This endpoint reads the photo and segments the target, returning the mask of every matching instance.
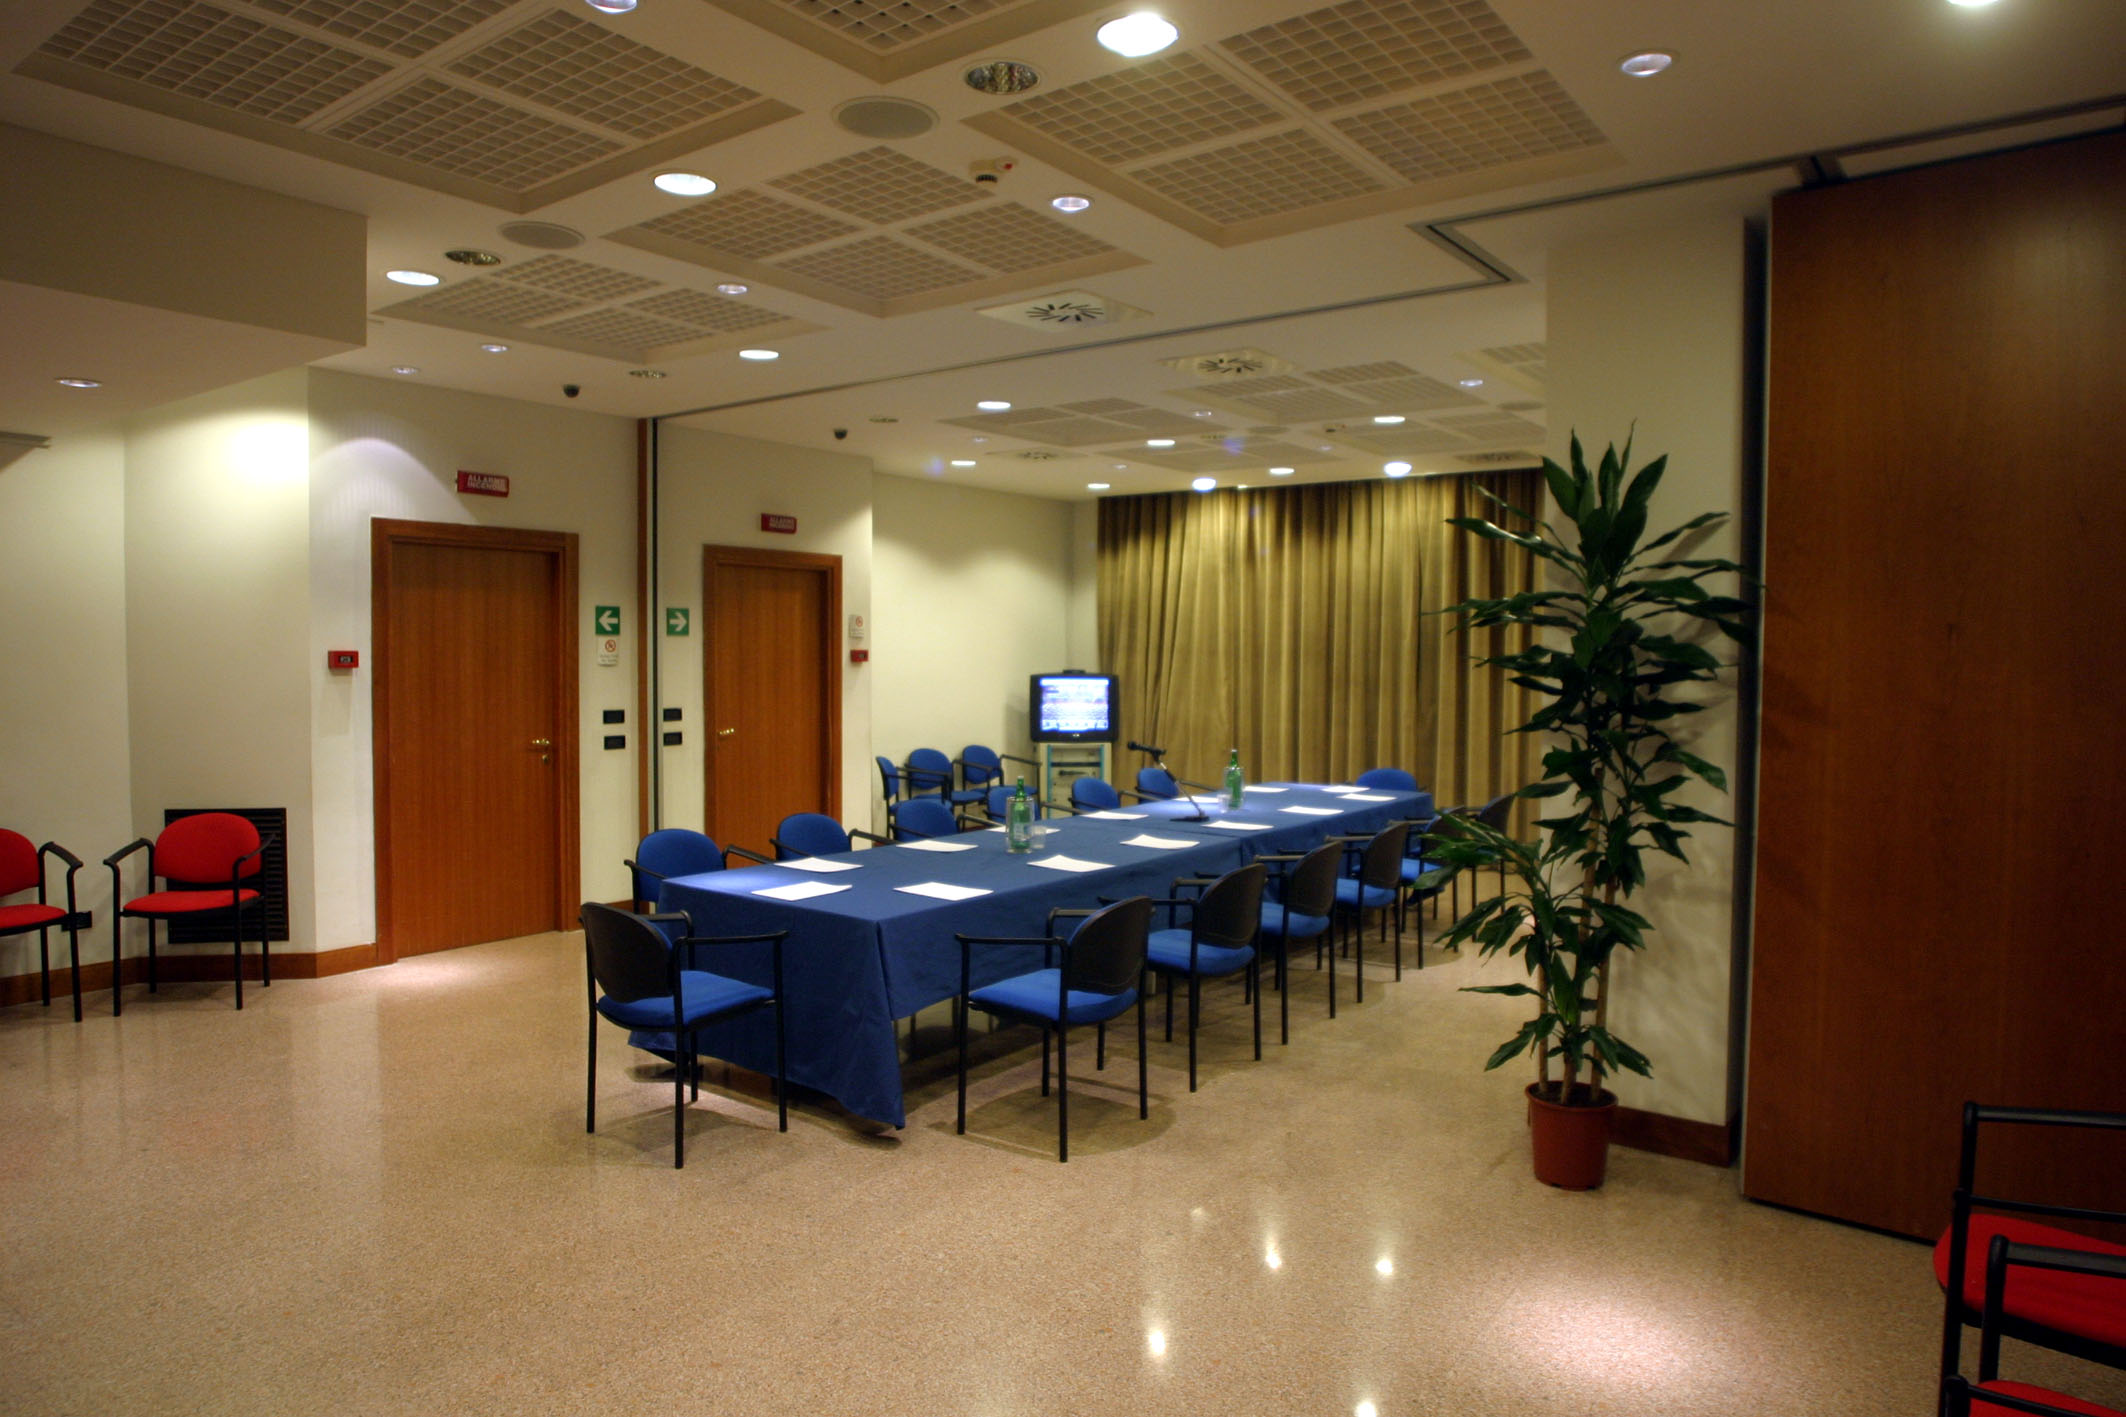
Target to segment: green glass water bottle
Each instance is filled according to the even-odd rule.
[[[1012,853],[1023,854],[1032,850],[1032,805],[1027,794],[1023,776],[1017,778],[1017,790],[1007,806],[1006,820],[1007,850]]]
[[[1224,778],[1224,792],[1225,804],[1228,810],[1237,810],[1242,806],[1244,790],[1244,776],[1238,757],[1236,747],[1231,752]]]

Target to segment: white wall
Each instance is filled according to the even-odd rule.
[[[686,637],[655,636],[661,657],[661,704],[681,708],[682,745],[658,748],[663,778],[661,825],[701,828],[705,817],[702,701],[703,547],[715,544],[840,556],[844,615],[872,613],[872,470],[867,459],[667,425],[660,433],[660,597],[662,605],[691,609],[692,632]],[[842,653],[842,725],[841,809],[844,821],[863,822],[877,780],[870,759],[872,689],[867,666],[850,664]],[[761,514],[795,515],[799,530],[793,535],[761,531]]]
[[[156,836],[169,807],[285,807],[292,950],[313,950],[309,682],[303,664],[308,636],[309,586],[306,373],[294,369],[171,405],[136,420],[127,437],[125,526],[126,616],[133,828],[139,836]],[[144,858],[128,866],[127,894],[146,889]]]
[[[99,859],[132,838],[125,617],[125,471],[123,438],[116,430],[57,438],[52,445],[0,467],[0,666],[0,824],[41,843],[54,840],[85,862],[76,880],[81,908],[94,910],[97,925],[81,939],[84,961],[109,958],[110,878]],[[0,941],[0,977],[29,973],[37,967],[35,935]],[[56,870],[51,878],[55,901],[64,904],[63,884]],[[54,935],[55,964],[64,965],[64,937]]]
[[[582,891],[587,899],[622,899],[629,891],[621,861],[636,842],[634,755],[602,750],[601,708],[626,708],[631,743],[635,736],[634,616],[635,434],[632,420],[327,371],[309,371],[309,597],[313,611],[304,642],[307,742],[317,805],[316,910],[319,949],[375,941],[370,522],[377,517],[574,532],[579,536],[579,716]],[[618,665],[600,666],[590,618],[597,604],[623,606],[624,628]],[[458,494],[454,481],[459,469],[504,474],[512,480],[507,498]],[[350,675],[325,669],[327,648],[359,649],[363,667]]]
[[[1098,501],[1071,504],[1071,527],[1070,598],[1067,622],[1066,660],[1069,666],[1093,670],[1101,670],[1098,637]]]
[[[1648,523],[1658,531],[1704,511],[1725,510],[1732,516],[1693,553],[1742,560],[1745,477],[1753,463],[1745,414],[1748,361],[1746,233],[1737,218],[1676,222],[1553,252],[1549,264],[1548,336],[1550,456],[1564,462],[1568,433],[1576,427],[1591,459],[1610,441],[1621,445],[1637,422],[1633,465],[1665,452],[1671,459]],[[1722,827],[1699,827],[1688,844],[1689,867],[1662,856],[1649,856],[1649,882],[1632,901],[1656,926],[1646,952],[1621,956],[1611,986],[1610,1024],[1653,1060],[1651,1080],[1623,1074],[1613,1085],[1625,1105],[1693,1120],[1723,1124],[1728,1121],[1732,1033],[1730,1004],[1737,960],[1735,835]],[[1737,775],[1740,718],[1733,673],[1679,735],[1691,750]],[[1748,806],[1695,784],[1678,799],[1736,820]]]
[[[1072,597],[1072,507],[1069,503],[901,477],[879,476],[873,480],[875,545],[872,641],[874,739],[878,752],[901,762],[914,747],[935,747],[954,757],[974,742],[1022,756],[1029,756],[1027,687],[1029,675],[1080,663],[1069,658]]]

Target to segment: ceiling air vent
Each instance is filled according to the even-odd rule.
[[[1459,455],[1459,461],[1473,465],[1537,465],[1541,460],[1537,454],[1519,451],[1505,452],[1487,452]]]
[[[1290,373],[1298,366],[1253,347],[1160,360],[1160,364],[1201,380],[1243,379],[1270,374]]]
[[[834,118],[838,125],[851,133],[876,140],[897,140],[915,137],[928,132],[937,125],[937,113],[925,105],[911,100],[887,96],[867,96],[848,101],[834,110]]]
[[[1012,324],[1034,328],[1062,330],[1109,324],[1144,315],[1145,311],[1088,291],[1071,290],[980,309],[977,313]]]
[[[557,223],[537,220],[519,220],[505,223],[498,228],[500,234],[506,239],[518,245],[541,250],[566,250],[582,245],[585,239],[582,233]]]
[[[999,454],[997,456],[1009,459],[1032,462],[1045,462],[1078,459],[1083,454],[1067,453],[1048,448],[1036,447]]]

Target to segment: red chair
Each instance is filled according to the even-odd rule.
[[[1996,1241],[2015,1246],[2038,1246],[2126,1263],[2126,1247],[2025,1217],[2035,1215],[2086,1223],[2126,1222],[2126,1212],[2095,1210],[1976,1193],[1980,1126],[2059,1127],[2126,1132],[2126,1114],[1993,1107],[1965,1104],[1958,1181],[1953,1197],[1951,1222],[1934,1249],[1934,1268],[1945,1294],[1941,1370],[1945,1385],[1960,1369],[1962,1328],[1991,1322],[1999,1333],[2113,1367],[2126,1368],[2126,1283],[2053,1265],[2032,1265],[2011,1277],[1997,1298],[1997,1315],[1986,1321],[1987,1279],[1984,1258]]]
[[[2110,1294],[2113,1305],[2126,1305],[2126,1256],[2012,1243],[2005,1236],[1995,1235],[1990,1242],[1984,1282],[1979,1369],[1975,1383],[1956,1373],[1944,1374],[1941,1390],[1941,1417],[2009,1417],[2013,1414],[2028,1414],[2032,1417],[2126,1417],[2116,1410],[2051,1389],[1999,1378],[2000,1345],[2006,1293],[2012,1277],[2017,1284],[2031,1279],[2072,1278],[2084,1282],[2093,1292]]]
[[[36,902],[0,906],[0,937],[38,932],[43,1005],[50,1006],[51,994],[48,930],[56,924],[68,933],[71,958],[75,1022],[83,1018],[75,875],[83,863],[53,841],[34,848],[28,838],[12,830],[0,829],[0,899],[35,888]],[[46,857],[57,857],[66,864],[65,883],[66,909],[49,904],[46,895]]]
[[[261,893],[240,884],[259,872],[264,845],[254,824],[233,813],[203,812],[172,821],[152,843],[142,837],[104,859],[113,874],[113,901],[125,901],[113,914],[113,1014],[121,1013],[121,930],[124,917],[148,920],[149,992],[157,992],[157,921],[226,913],[230,919],[237,1010],[243,1007],[241,938],[244,912],[258,910],[263,984],[270,988],[270,949]],[[149,884],[161,877],[170,888],[126,900],[120,872],[122,859],[145,848]]]

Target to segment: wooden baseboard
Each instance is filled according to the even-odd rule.
[[[1735,1129],[1728,1125],[1698,1121],[1622,1106],[1615,1112],[1611,1138],[1613,1142],[1637,1149],[1724,1168],[1733,1164],[1736,1151]]]
[[[373,967],[378,963],[375,944],[364,944],[316,953],[276,953],[273,964],[276,980],[314,979]],[[158,972],[162,980],[177,982],[229,980],[232,966],[226,951],[202,953],[163,952],[158,955]],[[0,1007],[41,1001],[41,975],[32,972],[0,979]],[[54,942],[52,980],[54,1008],[72,996],[71,974],[62,942]],[[108,959],[82,965],[83,996],[111,989],[112,967]],[[144,984],[148,975],[145,955],[127,956],[122,974],[127,985]],[[248,982],[260,979],[262,962],[255,942],[245,942],[244,977]]]

